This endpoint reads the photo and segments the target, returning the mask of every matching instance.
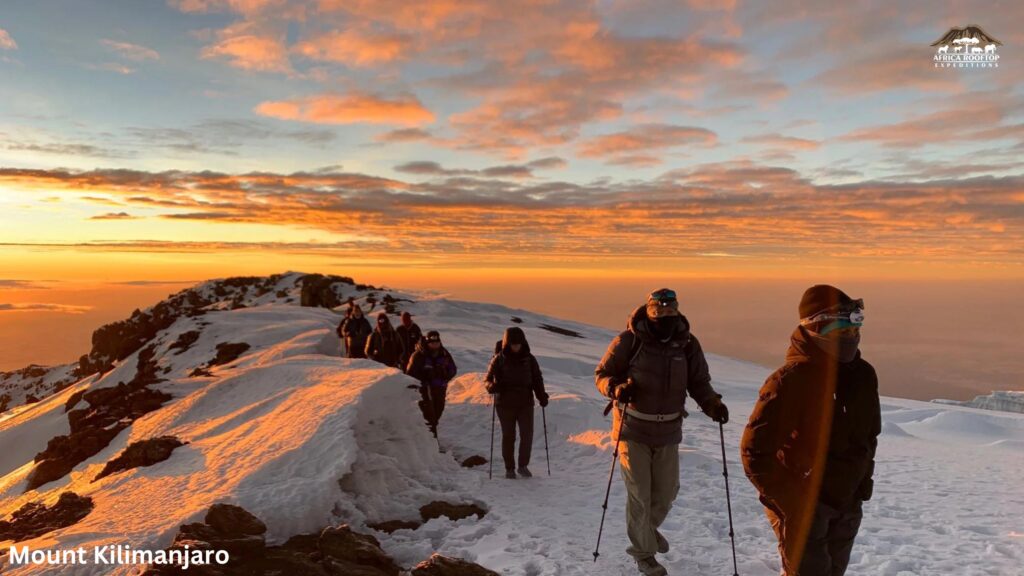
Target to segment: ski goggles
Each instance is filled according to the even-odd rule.
[[[833,330],[838,328],[859,327],[863,325],[865,317],[864,312],[864,303],[863,299],[858,299],[853,301],[816,314],[801,320],[801,325],[806,326],[822,323],[829,323],[829,327]],[[840,325],[832,327],[834,323],[839,323]]]

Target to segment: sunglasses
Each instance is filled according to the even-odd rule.
[[[862,299],[854,302],[861,307],[851,309],[849,304],[845,306],[846,310],[826,311],[805,319],[801,320],[801,325],[807,326],[824,322],[841,322],[847,325],[846,327],[859,327],[863,325],[865,318]]]
[[[675,291],[668,289],[663,289],[651,293],[648,299],[658,301],[661,306],[669,305],[672,302],[677,300],[677,296]]]

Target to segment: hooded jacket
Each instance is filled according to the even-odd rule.
[[[348,358],[365,358],[365,348],[367,340],[373,330],[364,313],[359,316],[351,315],[344,320],[341,326],[342,335],[345,341],[347,354]]]
[[[525,407],[534,405],[534,397],[540,399],[548,396],[545,390],[542,373],[538,362],[532,353],[523,331],[517,327],[509,327],[504,333],[501,349],[491,360],[485,378],[496,395],[494,405],[504,407]],[[521,344],[520,352],[515,353],[510,349],[513,343]]]
[[[400,365],[403,368],[408,365],[408,361],[412,354],[417,348],[419,343],[423,336],[421,329],[414,321],[408,327],[403,324],[399,324],[395,329],[402,343],[403,349],[403,354]]]
[[[398,367],[404,352],[403,345],[400,338],[387,317],[383,316],[385,321],[382,327],[379,323],[365,344],[365,353],[367,357],[391,367]]]
[[[457,373],[457,367],[451,354],[442,345],[436,355],[432,354],[425,340],[421,339],[417,344],[406,368],[406,374],[420,381],[422,386],[444,387]]]
[[[785,515],[793,513],[810,502],[820,501],[844,511],[858,500],[867,500],[871,497],[875,454],[881,423],[877,376],[872,366],[857,353],[851,362],[841,363],[813,342],[805,328],[799,327],[793,332],[785,364],[769,377],[761,389],[741,442],[741,454],[746,474],[765,500]]]
[[[614,338],[595,371],[595,383],[601,394],[611,397],[613,388],[632,378],[636,387],[634,400],[629,404],[629,408],[650,415],[681,413],[681,417],[668,421],[659,422],[640,420],[627,414],[625,425],[620,420],[620,405],[614,410],[612,434],[616,437],[655,446],[680,443],[682,439],[682,419],[686,415],[685,404],[687,393],[703,408],[714,398],[721,398],[711,386],[708,366],[699,342],[691,332],[689,323],[685,316],[679,315],[672,335],[665,340],[652,332],[647,321],[646,306],[640,306],[627,319],[627,329]]]

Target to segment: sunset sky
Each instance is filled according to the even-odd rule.
[[[430,278],[582,278],[627,272],[684,278],[857,278],[1021,280],[1024,268],[1024,2],[590,1],[212,0],[37,2],[3,2],[0,19],[0,314],[79,314],[69,299],[48,298],[38,290],[62,282],[182,282],[235,274],[264,274],[296,268],[427,285]],[[936,69],[932,44],[950,29],[976,23],[1002,44],[996,69]]]

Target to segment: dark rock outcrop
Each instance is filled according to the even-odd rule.
[[[97,481],[109,475],[134,468],[150,466],[169,459],[174,449],[187,444],[172,436],[163,436],[132,443],[117,457],[106,464],[104,468],[93,481]]]
[[[210,369],[215,366],[229,363],[235,360],[250,349],[250,344],[244,343],[220,343],[216,345],[216,356],[203,366],[195,368],[190,374],[190,377],[205,376],[212,376]]]
[[[301,278],[301,286],[300,305],[306,307],[317,307],[334,308],[343,303],[334,289],[333,284],[340,283],[351,285],[355,284],[352,278],[331,275],[309,274]]]
[[[576,331],[547,324],[541,324],[539,328],[558,334],[578,338],[584,338],[583,335]]]
[[[74,409],[67,413],[71,433],[50,439],[45,450],[35,455],[36,466],[28,476],[26,491],[31,490],[64,476],[80,463],[101,451],[125,428],[142,415],[157,409],[172,398],[169,394],[146,387],[160,381],[156,374],[157,365],[154,356],[154,347],[150,346],[140,352],[135,377],[128,383],[119,382],[117,386],[90,390],[81,397],[88,403],[88,407]]]
[[[424,522],[444,516],[452,520],[457,521],[475,515],[479,518],[483,518],[486,514],[486,510],[475,504],[455,504],[439,501],[435,501],[420,507],[420,513]]]
[[[60,495],[58,500],[54,505],[49,507],[39,502],[33,502],[26,504],[13,513],[9,520],[0,521],[0,541],[9,540],[16,542],[31,539],[55,530],[75,524],[89,514],[93,508],[93,503],[91,498],[79,496],[73,492],[65,492]]]
[[[398,530],[405,529],[416,530],[423,524],[421,522],[397,520],[391,520],[382,522],[368,524],[369,528],[390,534]]]
[[[206,576],[265,576],[288,575],[317,576],[397,576],[401,569],[381,548],[379,542],[371,536],[355,533],[347,525],[326,528],[321,533],[294,536],[281,546],[266,546],[264,538],[266,527],[260,520],[240,507],[226,504],[215,504],[208,512],[204,522],[182,525],[170,549],[211,549],[228,551],[230,559],[227,565],[202,566],[191,569],[189,573],[202,574]],[[182,574],[180,566],[151,566],[142,576],[164,576]]]
[[[477,564],[460,559],[442,556],[434,553],[431,558],[417,565],[411,572],[412,576],[500,576],[500,575]]]
[[[206,524],[221,534],[236,536],[263,535],[267,529],[265,524],[258,518],[241,507],[233,505],[219,503],[211,506],[204,520]]]
[[[188,350],[199,338],[201,334],[198,330],[192,330],[180,334],[176,341],[169,346],[168,350],[176,350],[175,354],[180,354]]]
[[[461,466],[467,468],[471,468],[489,463],[487,459],[483,457],[478,455],[474,455],[467,458],[461,462]]]

